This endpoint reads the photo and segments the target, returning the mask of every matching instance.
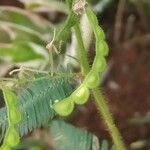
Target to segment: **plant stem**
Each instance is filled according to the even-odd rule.
[[[94,88],[96,89],[92,90],[92,92],[94,96],[96,103],[98,109],[101,114],[103,119],[104,119],[105,123],[106,124],[110,134],[113,140],[117,150],[125,150],[123,140],[122,142],[122,138],[119,131],[116,126],[114,122],[111,114],[109,110],[109,108],[105,100],[103,95],[102,94],[99,90],[98,88]]]
[[[81,33],[80,28],[78,22],[74,27],[75,31],[76,39],[77,37],[78,46],[80,50],[79,51],[80,54],[79,55],[80,59],[81,67],[83,74],[87,75],[86,74],[90,71],[89,63],[88,65],[87,53],[85,49]]]
[[[122,140],[122,138],[117,128],[114,123],[112,116],[109,110],[109,108],[105,100],[103,95],[100,92],[98,88],[96,88],[92,90],[92,91],[96,104],[97,107],[104,120],[106,125],[113,140],[117,150],[125,150],[124,144]],[[76,24],[74,28],[75,30],[76,37],[79,45],[78,44],[79,48],[80,58],[83,74],[84,72],[84,75],[88,75],[87,74],[90,70],[90,69],[87,57],[87,52],[84,45],[79,24]]]

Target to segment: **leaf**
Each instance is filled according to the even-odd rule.
[[[63,25],[62,28],[61,28],[57,31],[55,43],[56,47],[58,47],[58,49],[63,49],[65,47],[66,43],[66,42],[68,39],[70,35],[71,29],[79,20],[78,16],[72,11],[69,15],[67,19]]]
[[[25,62],[27,61],[39,59],[44,59],[44,55],[43,55],[37,51],[35,51],[35,47],[32,46],[32,43],[27,42],[23,42],[21,43],[5,44],[1,44],[0,47],[0,58],[3,59],[7,59],[12,62],[15,63]]]
[[[43,149],[47,149],[64,150],[115,150],[114,145],[111,147],[106,139],[102,141],[102,146],[100,147],[98,139],[96,136],[82,129],[77,128],[61,120],[53,120],[49,125],[49,132],[52,145],[49,145],[53,147],[52,148],[50,147],[45,148],[44,143],[42,138],[38,141],[25,140],[25,142],[23,142],[16,147],[15,150],[25,150],[31,148],[36,148],[36,150],[39,148],[39,150]],[[87,146],[90,145],[90,147]],[[79,148],[81,149],[78,149]]]
[[[45,0],[39,1],[41,0],[28,0],[30,1],[24,0],[18,0],[23,3],[27,9],[32,11],[39,12],[53,12],[55,11],[67,14],[68,12],[68,10],[64,2],[56,0]]]
[[[104,150],[108,150],[108,146],[109,146],[107,141],[105,140],[104,139],[101,146],[102,148],[100,149]]]
[[[0,42],[3,43],[7,43],[11,42],[11,39],[8,32],[5,30],[8,30],[7,27],[4,27],[4,29],[1,25],[0,28]]]
[[[35,128],[40,127],[44,125],[56,115],[56,114],[51,106],[54,102],[57,98],[57,100],[61,100],[65,98],[70,95],[73,90],[73,84],[71,79],[66,75],[66,77],[62,77],[59,75],[60,76],[51,77],[50,75],[46,76],[42,76],[40,75],[39,77],[34,80],[36,81],[31,81],[26,84],[22,87],[17,87],[20,89],[18,90],[17,91],[17,97],[19,102],[18,106],[20,110],[22,115],[22,119],[20,123],[18,125],[18,130],[21,136],[22,136],[33,130]],[[7,118],[6,108],[4,107],[0,109],[0,126],[2,133],[3,133],[4,133],[8,125]],[[4,134],[1,135],[3,138]]]
[[[85,130],[83,130],[76,128],[73,126],[64,122],[65,121],[55,120],[51,122],[50,127],[50,134],[52,137],[54,141],[54,148],[58,150],[92,150],[93,144],[99,144],[97,143],[93,143],[93,139],[95,136]],[[94,149],[97,150],[99,149]]]
[[[53,29],[54,27],[47,21],[43,18],[38,16],[38,15],[25,11],[25,10],[14,7],[5,6],[1,6],[0,9],[0,29],[4,31],[5,31],[5,35],[7,35],[8,40],[3,40],[3,34],[0,34],[0,43],[8,43],[8,41],[11,42],[20,42],[24,41],[33,42],[41,45],[44,46],[50,41],[51,37],[51,33],[53,33]]]
[[[107,140],[102,140],[101,144],[100,145],[98,138],[94,135],[85,130],[74,127],[74,126],[67,123],[61,120],[53,120],[49,126],[49,132],[51,137],[52,137],[54,145],[54,149],[59,150],[115,150],[115,149],[114,145],[111,146]]]
[[[110,145],[108,141],[106,140],[102,140],[101,145],[101,150],[116,150],[115,145]]]
[[[15,42],[26,41],[30,42],[31,41],[38,44],[45,45],[46,45],[46,38],[41,34],[38,32],[26,27],[16,24],[10,22],[0,21],[0,29],[2,29],[6,32],[4,33],[7,34],[7,38],[8,38],[6,42],[6,43],[11,42]],[[0,41],[1,43],[5,43],[5,41],[1,38],[3,38],[3,34],[0,34]],[[5,27],[5,31],[4,29]]]
[[[65,41],[67,39],[72,27],[77,23],[79,18],[78,17],[73,11],[72,11],[68,17],[64,25],[60,31],[58,33],[56,38],[58,39],[56,40],[60,40]]]
[[[53,26],[51,24],[41,17],[38,16],[38,15],[31,13],[19,8],[7,6],[1,6],[0,9],[0,20],[2,21],[9,22],[20,25],[33,30],[38,31],[38,32],[43,34],[47,33],[52,32],[52,30]]]

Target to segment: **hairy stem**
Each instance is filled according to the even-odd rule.
[[[111,136],[113,140],[117,150],[125,150],[123,141],[122,140],[121,136],[117,128],[114,123],[112,116],[109,110],[109,108],[105,100],[103,95],[100,92],[98,88],[96,88],[92,90],[93,95],[96,103],[97,108],[105,122]],[[79,24],[76,24],[74,28],[75,30],[76,37],[78,42],[80,58],[82,70],[85,76],[89,71],[90,71],[90,69],[87,57],[87,52],[84,45],[82,37],[80,27],[79,29]]]
[[[100,92],[98,88],[97,88],[93,90],[92,89],[93,96],[94,94],[94,99],[95,99],[97,107],[99,111],[102,116],[103,120],[104,118],[105,124],[106,124],[110,134],[113,140],[117,150],[125,150],[123,140],[122,142],[122,138],[119,131],[116,126],[114,122],[111,114],[109,110],[109,108],[106,102],[104,97],[101,92]]]

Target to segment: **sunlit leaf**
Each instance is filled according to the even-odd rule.
[[[43,56],[41,52],[36,51],[35,47],[33,47],[31,43],[23,42],[25,43],[21,42],[23,43],[6,44],[1,44],[0,47],[0,58],[3,59],[7,59],[5,60],[13,62],[15,63],[24,62],[32,60],[40,59],[44,59],[44,54]]]
[[[67,7],[64,2],[56,0],[41,0],[43,1],[39,0],[18,0],[21,2],[25,5],[27,9],[37,12],[55,12],[55,11],[57,12],[68,13],[68,11]]]
[[[52,31],[52,25],[44,19],[43,19],[37,15],[23,10],[24,9],[20,9],[15,7],[4,6],[1,6],[0,9],[0,20],[3,21],[11,22],[17,24],[27,27],[33,30],[35,30],[41,33],[47,33]]]
[[[46,45],[46,41],[47,37],[46,37],[38,32],[29,28],[25,27],[21,25],[15,24],[10,22],[0,21],[1,30],[5,31],[5,33],[5,34],[0,34],[0,43],[4,43],[6,42],[7,44],[9,40],[9,42],[13,42],[18,41],[16,42],[23,41],[29,41],[29,42],[31,41],[38,44],[45,45]],[[6,34],[7,36],[5,40],[4,41],[3,37]],[[4,29],[5,27],[5,30]]]

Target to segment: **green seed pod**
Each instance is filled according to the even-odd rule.
[[[87,87],[92,89],[96,87],[98,87],[99,83],[100,83],[99,76],[98,72],[92,71],[90,71],[85,80],[85,85],[86,83]]]
[[[11,124],[16,124],[20,122],[21,120],[21,114],[19,110],[14,106],[12,107],[10,107],[9,112],[9,119]]]
[[[11,147],[13,147],[17,146],[18,142],[19,144],[20,139],[19,135],[15,128],[14,127],[10,127],[7,131],[4,141],[4,143],[5,143]]]
[[[3,88],[3,93],[5,101],[9,106],[13,106],[16,105],[17,101],[17,97],[16,96],[12,91],[7,88]]]
[[[81,85],[78,89],[73,92],[71,96],[73,100],[76,104],[81,104],[79,105],[86,103],[89,97],[89,90],[85,85]]]
[[[87,17],[91,19],[88,20],[91,20],[89,21],[93,23],[91,24],[94,28],[96,24],[97,26],[98,24],[98,20],[96,16],[93,11],[89,10],[91,9],[87,7],[86,10]],[[94,24],[95,24],[95,25],[94,26]]]
[[[106,41],[100,40],[102,41],[99,40],[96,45],[96,49],[97,55],[106,56],[108,55],[109,49],[108,45],[107,45]]]
[[[102,28],[98,25],[95,27],[95,35],[98,43],[100,40],[104,40],[105,38],[105,34]]]
[[[6,105],[7,109],[8,121],[9,125],[8,123],[8,128],[6,132],[3,144],[0,149],[3,150],[9,150],[14,147],[19,143],[20,139],[19,135],[15,128],[15,125],[21,120],[21,116],[20,112],[17,107],[17,98],[15,94],[16,93],[14,93],[8,88],[3,88],[3,92],[4,98]]]
[[[74,103],[70,97],[67,98],[61,101],[54,104],[53,107],[53,108],[59,115],[64,116],[69,116],[67,115],[71,114],[72,110],[73,112],[74,107]]]
[[[94,61],[93,65],[92,66],[92,70],[94,70],[96,72],[100,72],[100,73],[105,71],[107,63],[106,65],[106,61],[105,58],[101,57],[102,56],[97,56]]]
[[[11,150],[11,148],[6,144],[4,145],[2,145],[2,148],[1,146],[0,150]]]

